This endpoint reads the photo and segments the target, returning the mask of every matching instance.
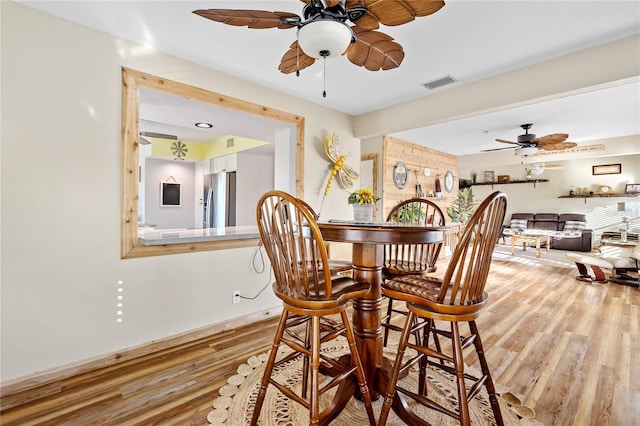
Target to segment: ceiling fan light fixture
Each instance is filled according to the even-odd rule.
[[[352,41],[353,34],[351,29],[345,24],[341,22],[330,20],[317,20],[309,23],[299,28],[297,36],[299,45],[305,54],[316,59],[337,57],[343,54]]]
[[[516,156],[524,157],[532,155],[537,153],[538,149],[537,147],[520,147],[522,148],[518,148],[514,151]]]
[[[533,164],[532,164],[531,168],[533,175],[538,176],[544,172],[545,170],[545,164],[543,163],[535,163]]]

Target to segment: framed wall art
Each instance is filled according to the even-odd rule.
[[[626,184],[625,189],[625,194],[636,195],[640,194],[640,183],[635,183],[637,184]]]
[[[494,171],[485,171],[484,174],[484,182],[494,182],[495,180],[495,178]]]
[[[604,165],[596,165],[592,166],[592,175],[596,175],[617,174],[621,174],[621,164],[608,164]]]
[[[160,201],[161,207],[181,207],[181,184],[177,183],[161,182],[160,187]]]
[[[407,167],[405,163],[398,161],[394,167],[393,172],[393,181],[395,185],[398,189],[403,189],[406,187],[408,179],[408,171]]]
[[[445,174],[444,180],[445,190],[449,193],[453,191],[454,183],[455,178],[452,172],[448,170]]]

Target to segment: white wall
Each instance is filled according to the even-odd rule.
[[[359,144],[352,134],[351,117],[190,63],[5,0],[0,5],[2,50],[1,209],[1,380],[7,380],[137,345],[281,304],[268,288],[257,300],[230,304],[234,289],[251,297],[271,281],[268,276],[255,273],[250,265],[253,248],[120,260],[121,66],[129,67],[306,117],[304,178],[305,198],[317,207],[330,166],[322,147],[322,137],[338,131],[345,150],[359,159]],[[335,186],[328,196],[333,217],[351,217],[345,195]],[[124,291],[123,323],[116,323],[116,298],[120,280]]]
[[[274,160],[272,156],[258,155],[243,152],[238,153],[237,162],[236,185],[237,189],[236,226],[256,226],[256,205],[261,196],[267,191],[274,188]]]
[[[560,196],[568,195],[571,188],[586,187],[595,192],[603,185],[611,186],[617,194],[624,193],[626,183],[640,182],[640,154],[593,158],[581,158],[564,161],[555,161],[548,163],[564,168],[548,170],[536,177],[550,181],[537,184],[535,189],[533,183],[486,186],[473,186],[474,199],[481,200],[496,189],[505,192],[509,198],[506,219],[508,223],[511,213],[519,212],[544,213],[582,213],[587,215],[587,225],[599,235],[605,229],[617,229],[622,221],[622,217],[630,217],[634,229],[640,229],[640,198],[619,198],[615,197],[597,198],[558,198]],[[483,164],[476,156],[473,170],[478,171],[478,182],[482,182],[484,171],[494,171],[495,175],[509,175],[513,179],[525,179],[524,167],[528,165],[495,166],[488,162],[491,157],[486,155],[487,159]],[[592,166],[602,164],[616,164],[621,163],[622,173],[609,175],[592,175]],[[631,210],[627,212],[617,212],[617,203],[621,201],[628,201]],[[471,168],[460,169],[461,177],[468,177]]]

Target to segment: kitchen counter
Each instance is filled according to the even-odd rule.
[[[140,230],[138,234],[138,240],[140,244],[147,245],[160,245],[201,242],[232,240],[260,238],[259,232],[257,226],[238,226],[234,227],[193,229],[182,228],[178,229],[148,229]]]

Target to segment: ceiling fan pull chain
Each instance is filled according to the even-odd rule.
[[[323,97],[327,98],[326,97],[326,56],[324,56],[323,59]]]
[[[296,77],[299,77],[300,75],[299,56],[300,47],[299,44],[296,44]]]

